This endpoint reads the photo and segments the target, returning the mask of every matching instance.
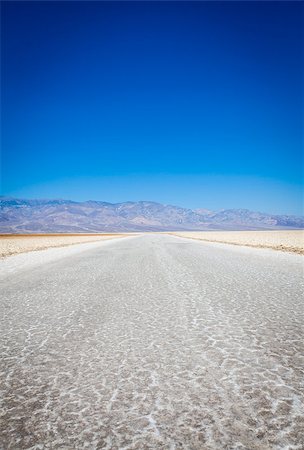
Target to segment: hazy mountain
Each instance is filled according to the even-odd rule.
[[[202,208],[194,210],[171,205],[166,205],[150,201],[128,202],[113,204],[100,201],[92,201],[78,202],[66,200],[29,200],[1,197],[0,233],[45,232],[99,232],[122,231],[150,231],[183,230],[214,230],[219,229],[226,230],[255,229],[281,229],[304,228],[304,217],[281,215],[274,215],[250,211],[245,209],[231,209],[214,212]]]

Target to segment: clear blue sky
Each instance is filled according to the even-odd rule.
[[[3,194],[31,198],[66,198],[78,200],[95,199],[114,202],[130,200],[152,200],[184,206],[214,209],[240,207],[271,212],[301,214],[303,179],[303,43],[301,35],[303,24],[303,3],[293,2],[34,2],[2,2],[2,152]]]

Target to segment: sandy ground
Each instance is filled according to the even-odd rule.
[[[62,234],[55,235],[49,234],[51,235],[0,235],[0,257],[4,257],[32,251],[41,250],[56,247],[60,247],[77,244],[107,240],[127,236],[123,234],[104,234],[92,235]]]
[[[278,231],[228,231],[192,232],[179,232],[169,233],[177,236],[194,239],[212,242],[227,243],[237,245],[247,246],[259,248],[268,248],[278,250],[291,252],[300,254],[304,254],[304,230],[295,230],[289,231],[282,230]]]
[[[2,289],[0,304],[0,354],[3,368],[0,372],[0,448],[7,450],[77,449],[86,450],[303,450],[304,435],[303,334],[304,313],[302,255],[216,243],[207,243],[165,235],[148,233],[138,236],[21,254],[2,260],[0,278]]]

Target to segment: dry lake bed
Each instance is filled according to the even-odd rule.
[[[260,248],[268,248],[276,250],[292,252],[302,254],[304,254],[304,230],[268,230],[266,231],[213,231],[177,232],[171,233],[177,236],[200,240],[203,241],[216,242]]]
[[[0,235],[0,257],[4,257],[17,254],[50,248],[79,244],[90,242],[102,241],[125,236],[123,234],[107,233],[101,234],[23,234],[17,235],[8,234]]]
[[[2,449],[24,450],[63,449],[167,450],[304,450],[304,356],[303,256],[293,253],[208,242],[168,235],[147,233],[142,235],[20,254],[1,259],[2,296],[0,303],[1,398],[0,439]]]

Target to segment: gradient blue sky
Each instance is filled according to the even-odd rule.
[[[214,209],[240,207],[277,213],[301,214],[303,181],[303,84],[303,3],[294,2],[2,2],[2,194],[32,198],[65,198],[79,200],[94,199],[113,202],[132,200],[152,200],[184,206]]]

